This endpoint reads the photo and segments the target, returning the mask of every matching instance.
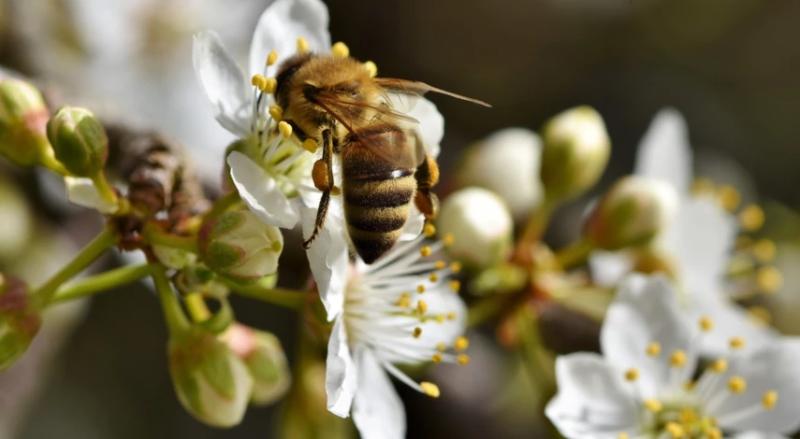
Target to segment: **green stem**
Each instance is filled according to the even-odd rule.
[[[50,170],[62,176],[68,176],[69,173],[60,162],[53,157],[43,153],[40,160],[40,164]]]
[[[108,182],[104,172],[101,170],[97,175],[91,178],[99,194],[104,200],[109,202],[112,204],[118,204],[118,197],[112,186]]]
[[[268,288],[255,284],[251,285],[243,285],[224,279],[224,283],[236,293],[242,296],[263,301],[292,309],[300,309],[304,305],[307,296],[306,292],[298,290],[274,287]]]
[[[523,361],[525,367],[539,397],[537,413],[543,413],[547,403],[551,398],[555,390],[554,362],[552,356],[543,344],[539,330],[537,318],[531,310],[523,310],[518,317],[518,323],[520,332]],[[550,437],[557,438],[562,437],[551,423],[543,416],[543,421],[550,432]]]
[[[56,273],[33,293],[34,299],[39,305],[43,306],[47,304],[51,299],[56,290],[64,283],[82,271],[99,257],[103,252],[116,243],[117,237],[114,231],[107,227],[89,243],[84,248],[80,250],[73,260]]]
[[[197,240],[196,237],[190,237],[180,236],[163,232],[156,225],[149,224],[145,227],[144,236],[149,244],[168,247],[182,250],[194,253],[198,252]]]
[[[197,293],[190,293],[184,297],[184,301],[191,317],[194,322],[199,323],[208,320],[212,315],[205,302],[201,294]]]
[[[576,267],[585,263],[594,247],[591,242],[584,238],[583,238],[556,252],[556,258],[562,268],[567,269]]]
[[[122,267],[99,274],[78,280],[71,284],[58,288],[48,304],[50,305],[88,296],[102,292],[123,284],[129,283],[150,275],[152,270],[150,265],[144,264],[139,265]]]
[[[214,203],[211,209],[205,214],[205,218],[213,218],[220,215],[227,210],[232,206],[240,201],[240,196],[235,190],[217,199]]]
[[[154,281],[155,285],[164,313],[166,322],[171,336],[173,336],[189,330],[190,324],[174,292],[166,275],[165,267],[158,265],[154,265],[151,275]]]
[[[478,326],[490,320],[499,314],[507,305],[509,298],[508,296],[500,296],[494,295],[483,299],[470,306],[468,313],[467,327],[473,327]]]
[[[516,249],[522,249],[540,240],[546,229],[557,204],[551,200],[545,198],[542,203],[532,214],[529,218]]]

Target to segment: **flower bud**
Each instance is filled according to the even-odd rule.
[[[82,177],[94,177],[100,173],[105,165],[108,153],[108,138],[102,125],[89,110],[77,107],[63,107],[53,116],[47,124],[47,136],[53,146],[56,157],[70,173]]]
[[[206,222],[201,229],[199,236],[199,246],[201,259],[209,268],[220,274],[239,281],[252,281],[277,271],[278,259],[283,248],[283,236],[278,228],[264,223],[247,209],[227,212]]]
[[[639,176],[628,176],[618,181],[594,207],[584,227],[584,234],[591,244],[601,249],[612,250],[645,244],[666,228],[676,212],[678,204],[678,196],[673,187],[666,182]]]
[[[531,131],[521,128],[508,128],[496,132],[485,139],[475,144],[469,148],[459,171],[459,181],[462,186],[478,186],[491,190],[505,201],[515,218],[523,218],[540,203],[542,194],[542,186],[539,175],[542,146],[539,137]]]
[[[41,94],[33,85],[16,79],[5,79],[0,82],[0,154],[20,166],[31,166],[36,164],[53,162],[53,153],[45,133],[45,127],[49,116],[49,112]]]
[[[254,381],[251,402],[257,405],[268,405],[284,395],[289,388],[291,381],[287,360],[279,339],[272,334],[256,330],[240,324],[232,324],[222,337],[229,347],[246,365]]]
[[[565,200],[575,197],[594,185],[602,175],[610,155],[610,141],[602,118],[592,107],[582,106],[564,111],[550,119],[543,128],[544,147],[542,156],[541,175],[547,197],[552,200]]]
[[[40,328],[41,324],[41,318],[38,309],[33,305],[26,285],[18,279],[0,274],[0,371],[4,370],[14,363],[27,349]]]
[[[505,258],[511,249],[513,228],[512,218],[503,200],[492,192],[481,188],[472,187],[459,190],[448,197],[442,205],[438,221],[438,228],[443,236],[449,234],[454,238],[452,245],[448,246],[448,252],[453,258],[461,260],[473,268],[487,268]]]
[[[186,333],[178,334],[171,338],[168,345],[169,368],[175,390],[180,402],[189,413],[202,422],[215,427],[231,427],[240,423],[245,413],[253,386],[253,381],[244,363],[221,341],[213,333],[196,328]]]

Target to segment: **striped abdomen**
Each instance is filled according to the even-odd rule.
[[[344,207],[349,236],[359,256],[367,263],[371,263],[389,250],[398,239],[409,216],[410,204],[416,190],[416,181],[414,177],[414,152],[407,142],[408,137],[400,128],[389,125],[380,125],[363,129],[341,149],[342,159]]]

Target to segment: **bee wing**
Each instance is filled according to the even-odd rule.
[[[421,96],[429,92],[437,93],[483,106],[491,108],[491,105],[481,100],[465,96],[432,86],[423,82],[393,78],[375,78],[376,83],[388,91],[404,95],[412,95]]]
[[[374,104],[359,100],[352,99],[333,92],[320,92],[316,97],[316,101],[328,112],[348,129],[352,134],[355,127],[359,127],[376,124],[380,122],[405,127],[412,127],[419,123],[417,119],[396,109],[387,97],[382,103]]]

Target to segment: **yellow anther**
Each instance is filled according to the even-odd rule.
[[[717,374],[721,374],[727,371],[728,367],[728,363],[726,359],[721,358],[712,362],[709,366],[709,370]]]
[[[731,392],[735,394],[740,394],[744,392],[747,387],[747,383],[744,378],[738,376],[734,376],[729,379],[728,383],[728,387]]]
[[[713,427],[714,428],[710,428],[705,431],[706,437],[708,439],[722,439],[723,437],[721,430],[719,428]]]
[[[268,93],[273,93],[276,89],[277,85],[277,82],[275,78],[265,78],[263,83],[261,87],[260,88],[261,91],[270,94]]]
[[[435,273],[431,273],[429,276],[429,278],[430,282],[434,282],[434,283],[438,281],[439,279],[438,275]]]
[[[629,437],[628,433],[624,432],[617,434],[617,439],[629,439]]]
[[[334,57],[341,58],[345,58],[349,57],[350,51],[348,47],[345,43],[341,42],[336,42],[331,48],[331,52]]]
[[[647,345],[647,346],[645,351],[648,356],[653,357],[660,355],[661,351],[661,345],[656,342],[652,342]]]
[[[450,289],[454,292],[459,292],[461,287],[461,285],[460,281],[457,280],[453,280],[449,282],[449,285]]]
[[[432,355],[431,360],[433,363],[437,364],[441,363],[442,359],[443,359],[442,355],[440,353],[436,353]]]
[[[765,409],[769,410],[773,409],[776,405],[778,401],[778,395],[777,391],[771,390],[764,393],[762,397],[762,404]]]
[[[271,50],[267,56],[266,62],[267,66],[271,66],[275,64],[277,62],[278,58],[278,54],[275,50]]]
[[[303,142],[303,144],[302,145],[304,149],[311,153],[315,153],[317,150],[319,145],[318,144],[314,139],[308,138]]]
[[[764,263],[771,262],[775,257],[777,252],[777,248],[775,243],[771,240],[767,239],[759,239],[753,246],[752,251],[753,255],[761,262]]]
[[[676,350],[671,354],[670,359],[670,363],[672,367],[678,368],[684,366],[687,360],[685,352],[681,350]]]
[[[634,368],[629,368],[631,369],[626,370],[624,376],[627,381],[631,382],[636,381],[639,377],[639,373],[638,369]]]
[[[444,235],[442,239],[442,243],[446,246],[450,246],[454,243],[455,239],[453,235],[449,233],[448,233]]]
[[[447,345],[443,342],[439,342],[438,344],[437,342],[436,348],[438,351],[443,352],[447,350]]]
[[[424,227],[423,228],[423,233],[426,237],[431,238],[436,235],[436,227],[431,223],[426,223]]]
[[[420,255],[423,257],[427,257],[431,255],[432,253],[432,248],[429,246],[425,245],[420,248]]]
[[[457,314],[456,313],[451,311],[452,312],[448,312],[446,316],[448,320],[454,320],[457,318]]]
[[[692,184],[692,188],[693,193],[697,194],[701,194],[710,193],[714,191],[714,183],[710,179],[701,177],[695,179]]]
[[[251,77],[251,84],[260,90],[263,88],[266,81],[266,79],[263,75],[259,74],[256,74]]]
[[[738,207],[741,201],[741,197],[738,191],[733,187],[729,185],[722,185],[718,190],[717,196],[722,207],[727,210],[732,212]]]
[[[470,359],[470,358],[468,355],[464,354],[459,354],[457,357],[457,362],[461,365],[466,365],[469,363]]]
[[[276,105],[272,105],[271,104],[268,111],[271,118],[277,121],[281,121],[283,118],[283,110],[280,106]]]
[[[376,77],[377,75],[378,69],[376,64],[372,61],[367,61],[363,63],[364,68],[369,72],[370,77]]]
[[[409,307],[411,304],[411,298],[409,294],[408,293],[404,293],[398,298],[397,305],[397,306],[405,308]]]
[[[699,323],[700,329],[705,332],[708,332],[712,330],[714,326],[714,322],[711,318],[707,316],[704,316],[700,318]]]
[[[464,351],[468,349],[469,345],[469,340],[467,337],[463,336],[459,336],[455,341],[454,347],[456,351]]]
[[[770,311],[764,307],[760,306],[753,306],[748,308],[748,314],[754,321],[754,323],[761,325],[768,325],[772,322],[772,317]]]
[[[417,310],[420,314],[424,314],[426,313],[428,309],[428,305],[427,304],[424,300],[419,300],[417,303]]]
[[[417,293],[421,294],[425,292],[426,291],[426,287],[423,285],[421,284],[416,287],[416,289]]]
[[[309,46],[307,41],[304,37],[299,37],[296,42],[297,52],[301,54],[306,52],[309,50]]]
[[[739,214],[739,222],[742,228],[747,231],[755,231],[759,229],[763,226],[765,219],[765,214],[762,208],[757,205],[751,204],[744,208]]]
[[[760,291],[769,294],[777,292],[783,285],[783,275],[775,266],[765,266],[760,268],[759,268],[756,274],[756,282]]]
[[[683,427],[679,424],[675,422],[668,422],[665,427],[666,430],[671,437],[671,438],[676,439],[684,438],[686,433]]]
[[[440,397],[440,391],[437,385],[429,382],[420,382],[420,388],[422,392],[431,397],[436,398]]]
[[[649,411],[653,413],[656,413],[662,410],[663,406],[661,402],[655,399],[646,399],[643,403],[644,407]]]
[[[731,349],[735,350],[742,349],[745,345],[745,340],[741,337],[732,337],[729,341],[729,345]]]
[[[414,338],[418,338],[421,336],[422,332],[422,328],[418,327],[415,327],[412,334]]]
[[[284,121],[282,121],[278,123],[278,128],[280,133],[282,137],[286,138],[290,138],[292,136],[293,130],[292,126],[288,123]]]
[[[690,392],[694,389],[697,383],[696,382],[692,380],[688,380],[683,384],[683,388],[685,391]]]
[[[462,269],[463,267],[461,263],[457,261],[451,263],[450,268],[453,273],[459,273]]]
[[[437,270],[441,270],[445,268],[447,265],[445,261],[441,260],[435,262],[434,266]]]
[[[444,314],[437,314],[435,317],[436,322],[439,323],[444,323],[446,320],[446,315]]]

